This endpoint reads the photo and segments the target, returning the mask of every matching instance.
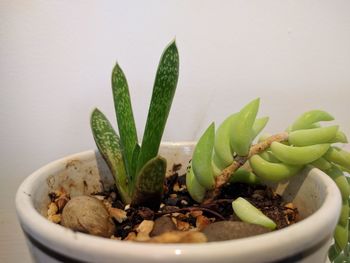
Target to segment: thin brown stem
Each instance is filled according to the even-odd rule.
[[[224,169],[215,179],[215,186],[213,190],[208,191],[206,197],[203,202],[205,204],[212,202],[220,193],[223,186],[227,183],[234,172],[243,165],[244,165],[247,160],[252,156],[261,152],[269,148],[272,142],[280,142],[288,140],[288,132],[283,132],[269,137],[265,140],[252,146],[247,156],[239,156],[234,159],[233,163]]]

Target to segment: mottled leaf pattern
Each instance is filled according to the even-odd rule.
[[[131,199],[129,193],[128,180],[124,164],[122,152],[119,138],[108,120],[102,112],[96,109],[92,113],[90,123],[95,142],[101,154],[106,161],[114,177],[115,177],[116,185],[124,203],[130,203]]]
[[[157,156],[159,147],[163,133],[174,95],[178,79],[179,69],[179,59],[177,47],[174,41],[167,47],[162,55],[158,68],[155,80],[152,97],[150,105],[145,129],[137,165],[136,176],[147,161]]]
[[[159,209],[159,207],[163,190],[163,183],[165,178],[166,170],[166,160],[159,156],[157,156],[146,163],[140,171],[135,185],[132,201],[132,206],[145,206],[155,210]]]
[[[131,203],[136,206],[141,205],[150,207],[155,209],[159,209],[165,175],[166,167],[166,160],[157,156],[161,140],[169,113],[178,80],[179,68],[179,54],[174,40],[168,46],[163,53],[161,57],[156,76],[141,148],[138,142],[137,135],[127,80],[122,70],[118,64],[114,67],[112,75],[112,89],[120,139],[105,116],[96,108],[91,115],[91,127],[97,147],[106,161],[114,176],[116,181],[116,185],[124,203]]]
[[[112,87],[115,109],[121,142],[124,154],[124,159],[126,167],[129,177],[133,177],[132,166],[132,157],[135,144],[138,142],[137,135],[130,97],[127,81],[125,76],[122,70],[118,64],[116,64],[113,70],[112,75]]]

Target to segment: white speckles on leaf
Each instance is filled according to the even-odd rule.
[[[109,122],[102,112],[95,108],[91,116],[91,127],[94,138],[97,146],[102,156],[103,156],[116,180],[116,185],[121,196],[124,202],[129,203],[130,201],[127,176],[124,164],[119,138],[118,136]]]
[[[138,171],[144,166],[147,161],[153,158],[157,155],[160,143],[168,116],[176,88],[179,71],[179,57],[177,48],[175,42],[171,42],[162,55],[158,68],[156,76],[146,125],[138,161],[137,170]]]
[[[116,64],[113,70],[112,75],[112,87],[115,109],[118,125],[119,132],[121,140],[120,144],[122,149],[124,153],[124,159],[127,172],[129,177],[133,177],[132,161],[132,157],[134,145],[138,143],[137,134],[133,113],[132,109],[131,102],[128,85],[126,78],[121,68]]]

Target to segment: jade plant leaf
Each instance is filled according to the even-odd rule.
[[[103,113],[96,108],[92,113],[90,120],[91,129],[93,134],[94,139],[99,150],[101,154],[107,163],[115,179],[116,185],[119,193],[124,203],[130,203],[131,200],[129,192],[128,178],[125,167],[119,138],[108,120]]]
[[[138,173],[143,167],[147,161],[157,156],[161,140],[170,109],[177,85],[179,70],[179,56],[175,40],[168,45],[161,57],[156,76],[146,124],[138,160],[136,172],[136,177],[139,176]]]
[[[132,198],[132,206],[143,206],[148,207],[154,210],[158,209],[160,205],[161,198],[163,191],[163,183],[165,178],[166,170],[166,160],[159,156],[157,156],[146,163],[141,170],[134,186],[134,192]]]
[[[134,177],[132,166],[134,146],[138,144],[137,133],[133,113],[132,108],[128,85],[125,75],[122,70],[118,64],[116,64],[113,70],[112,75],[112,89],[113,93],[114,103],[118,126],[121,143],[124,155],[124,159],[127,172],[130,178]]]
[[[197,143],[193,153],[192,160],[192,168],[197,181],[200,185],[206,189],[213,189],[215,185],[215,180],[214,175],[212,169],[212,160],[215,137],[215,126],[213,122],[211,124],[200,138]]]

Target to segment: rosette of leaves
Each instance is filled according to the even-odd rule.
[[[103,113],[96,108],[92,113],[90,121],[94,139],[101,154],[107,163],[115,179],[116,186],[123,202],[135,206],[146,206],[152,209],[158,209],[163,191],[163,186],[166,170],[166,160],[158,155],[159,148],[166,123],[170,110],[177,84],[179,72],[179,57],[175,40],[167,46],[162,55],[159,63],[156,75],[145,128],[141,145],[139,145],[127,80],[120,66],[116,64],[112,73],[112,87],[116,117],[119,131],[119,135],[116,133],[111,124]]]

